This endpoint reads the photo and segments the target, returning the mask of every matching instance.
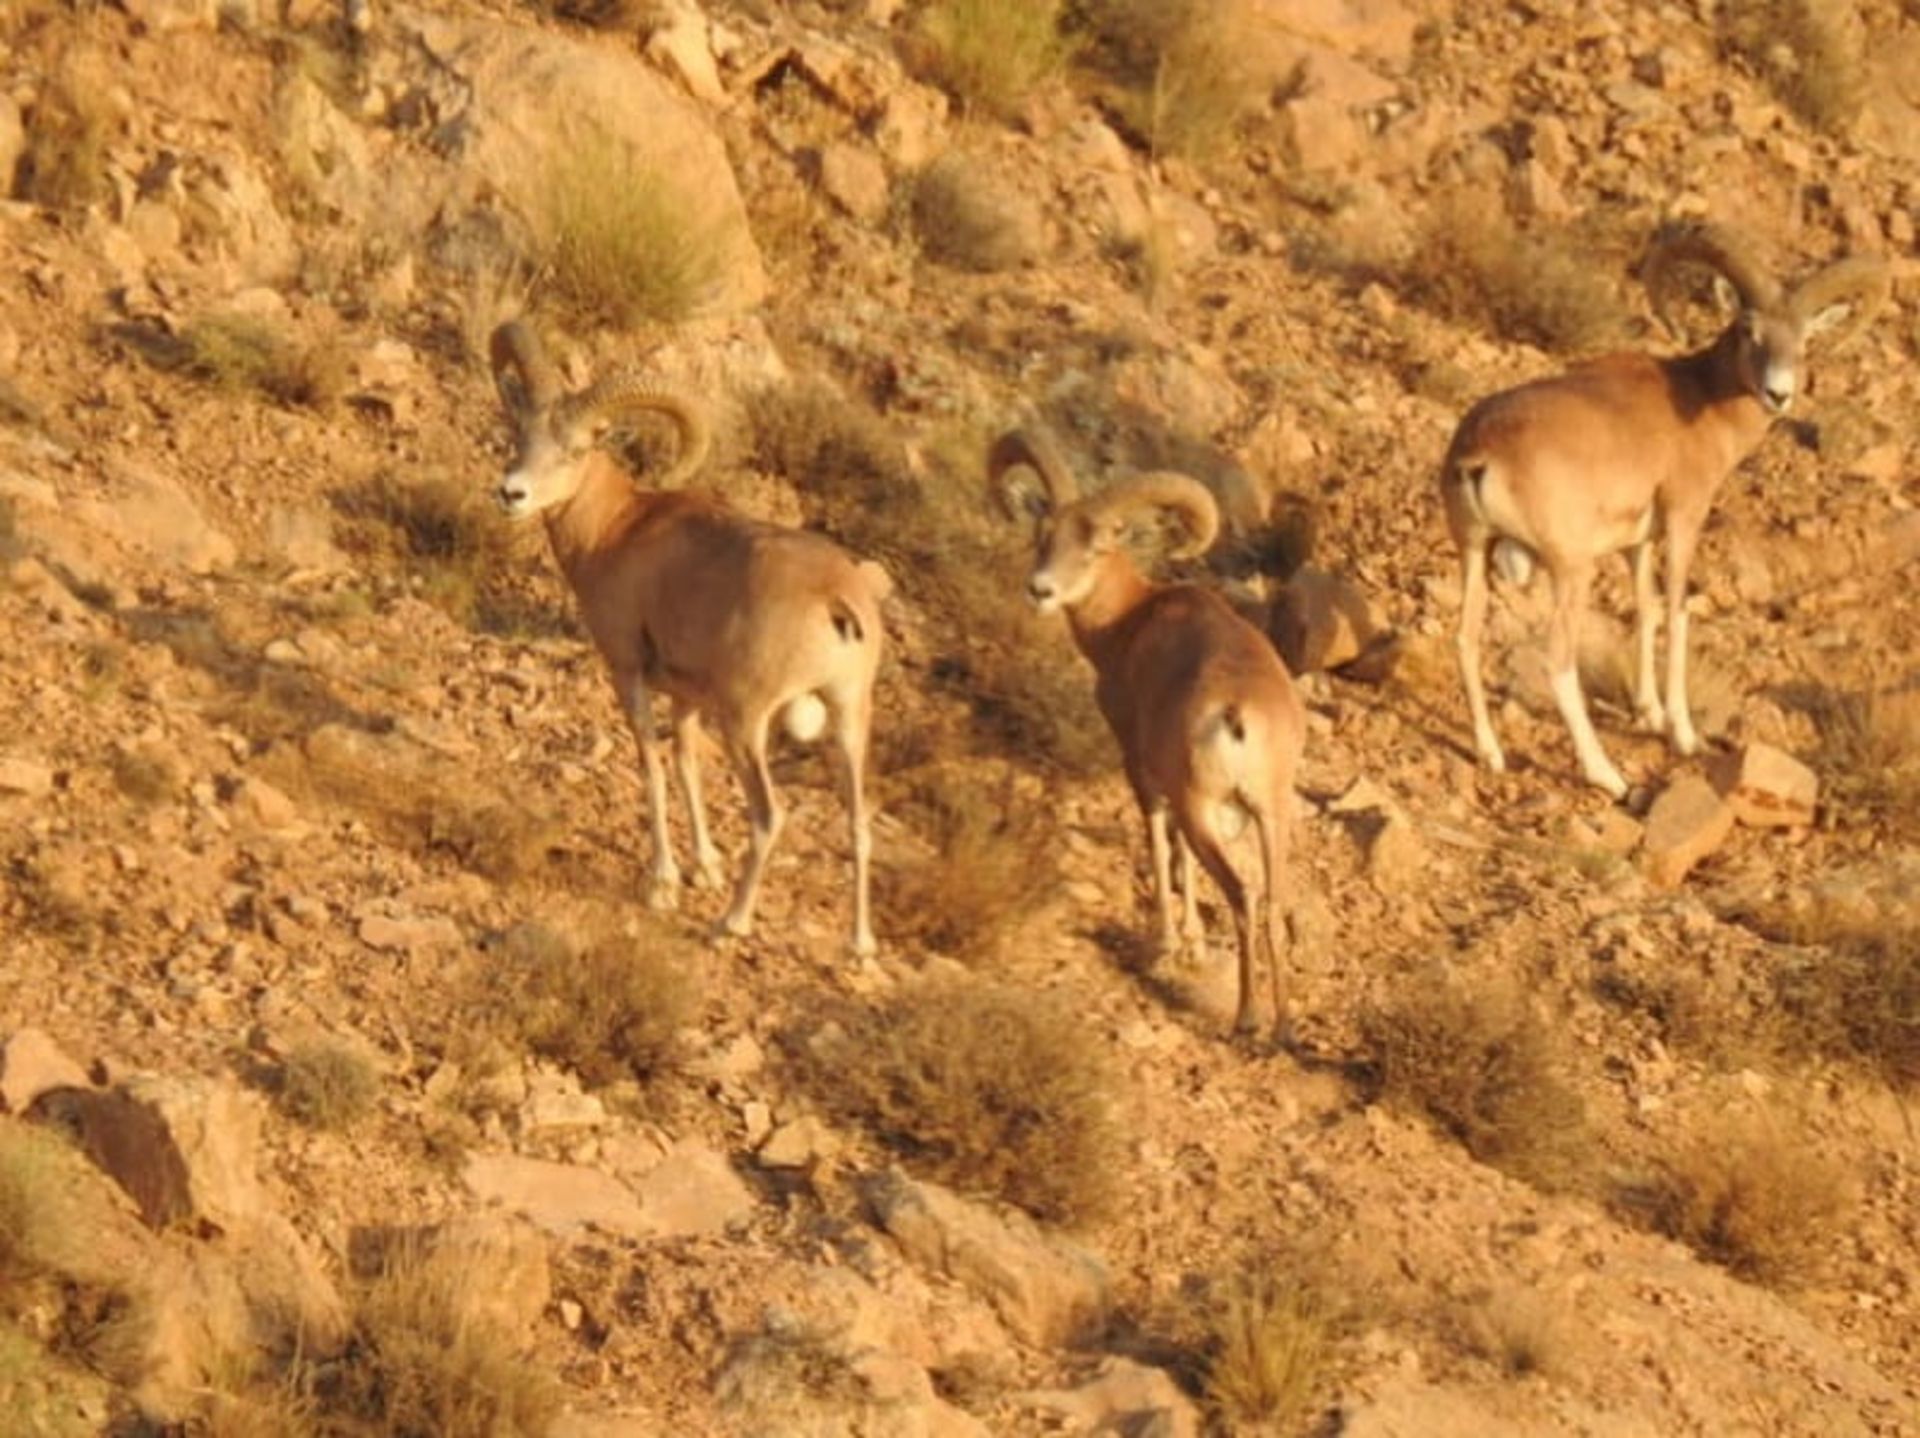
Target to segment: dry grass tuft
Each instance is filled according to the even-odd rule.
[[[893,780],[898,793],[885,805],[890,816],[913,826],[931,841],[932,851],[921,863],[881,871],[878,896],[888,934],[896,940],[971,961],[991,955],[1013,930],[1056,892],[1059,875],[1059,833],[1050,808],[1014,793],[1016,771],[1002,764],[994,775],[962,762],[925,765]]]
[[[560,1411],[560,1388],[541,1366],[520,1351],[510,1335],[484,1316],[481,1288],[487,1277],[464,1271],[453,1262],[431,1256],[395,1266],[358,1293],[354,1310],[354,1335],[345,1361],[313,1375],[314,1398],[330,1421],[348,1421],[344,1431],[451,1438],[541,1438]]]
[[[921,170],[913,183],[911,210],[914,232],[924,252],[939,263],[958,269],[982,273],[995,273],[1015,269],[1036,259],[1044,247],[1043,222],[1037,210],[997,172],[988,159],[951,150]]]
[[[1832,135],[1846,135],[1861,114],[1867,97],[1867,29],[1853,0],[1729,0],[1718,7],[1717,21],[1725,43],[1748,60],[1774,90],[1807,123]]]
[[[1822,1264],[1821,1243],[1840,1230],[1848,1198],[1842,1171],[1817,1151],[1804,1135],[1790,1136],[1754,1121],[1728,1130],[1700,1135],[1646,1180],[1626,1187],[1617,1197],[1621,1207],[1651,1228],[1686,1244],[1702,1257],[1748,1279],[1773,1286],[1795,1286],[1816,1276]]]
[[[604,136],[589,136],[552,159],[537,204],[536,226],[543,261],[560,296],[593,319],[625,330],[649,321],[672,323],[688,318],[704,304],[723,275],[724,255],[717,235],[693,218],[698,208],[663,175],[636,170],[635,158],[620,144]]]
[[[1476,1295],[1451,1316],[1458,1343],[1467,1351],[1491,1363],[1511,1378],[1538,1374],[1550,1377],[1568,1371],[1576,1337],[1567,1311],[1542,1292],[1516,1288],[1505,1288]]]
[[[919,12],[918,37],[925,49],[924,66],[930,78],[968,106],[1002,118],[1012,115],[1029,95],[1063,70],[1070,53],[1060,28],[1061,0],[933,0]]]
[[[80,57],[73,57],[48,79],[27,118],[25,144],[14,180],[14,192],[23,200],[55,209],[73,210],[106,200],[111,191],[106,159],[115,124],[108,102],[110,78]]]
[[[258,316],[214,313],[193,320],[180,335],[183,366],[188,373],[226,392],[256,391],[282,404],[319,410],[331,407],[345,390],[348,378],[345,354],[337,345],[302,343],[285,324]]]
[[[1307,1415],[1308,1406],[1327,1371],[1333,1345],[1333,1324],[1322,1300],[1311,1290],[1264,1273],[1247,1276],[1230,1287],[1214,1315],[1204,1389],[1206,1400],[1233,1432],[1294,1431]]]
[[[865,1128],[919,1172],[960,1189],[996,1195],[1046,1220],[1083,1221],[1106,1211],[1117,1196],[1122,1136],[1110,1100],[1119,1079],[1083,1021],[1045,996],[993,985],[932,981],[917,986],[816,1035],[798,1064],[801,1079],[819,1105]]]
[[[885,1431],[888,1415],[876,1404],[843,1346],[813,1329],[797,1328],[751,1334],[735,1341],[715,1382],[716,1395],[746,1435]]]
[[[647,1079],[668,1070],[678,1056],[681,1032],[696,1020],[700,1003],[704,954],[696,945],[655,924],[636,939],[609,939],[580,948],[559,933],[538,924],[523,923],[508,933],[497,962],[485,976],[485,1004],[535,1052],[575,1069],[589,1083],[606,1084],[629,1078]]]
[[[59,1170],[65,1146],[48,1131],[15,1123],[0,1125],[0,1276],[12,1280],[48,1268],[57,1268],[70,1238],[61,1219],[69,1203]]]
[[[1885,825],[1897,839],[1920,839],[1920,686],[1897,691],[1874,692],[1861,696],[1824,690],[1811,709],[1823,743],[1817,758],[1826,788],[1824,806],[1831,812],[1862,811],[1876,823]]]
[[[1907,1088],[1920,1083],[1920,930],[1909,928],[1850,934],[1823,930],[1821,940],[1829,947],[1806,951],[1778,966],[1773,977],[1783,1042],[1788,1049],[1854,1059],[1870,1066],[1890,1084]]]
[[[1619,306],[1615,295],[1601,279],[1592,255],[1559,240],[1520,231],[1486,200],[1463,197],[1435,204],[1398,279],[1413,300],[1456,321],[1485,326],[1504,337],[1568,354],[1595,350],[1608,340],[1618,324]]]
[[[122,795],[143,807],[151,807],[177,795],[185,788],[185,776],[178,761],[166,750],[157,746],[116,747],[110,762],[110,769],[116,788]]]
[[[1269,21],[1246,0],[1081,0],[1071,8],[1074,28],[1086,36],[1090,64],[1114,83],[1110,98],[1119,117],[1157,153],[1202,162],[1222,152],[1244,122],[1267,107],[1274,68]]]
[[[298,1121],[320,1129],[336,1131],[351,1129],[372,1112],[379,1095],[379,1076],[372,1061],[356,1047],[334,1041],[318,1040],[297,1046],[287,1055],[281,1070],[278,1097],[283,1110]]]
[[[1382,1099],[1392,1105],[1425,1115],[1478,1159],[1544,1188],[1572,1188],[1580,1176],[1585,1118],[1582,1102],[1563,1074],[1553,1029],[1534,1013],[1518,989],[1507,985],[1473,986],[1433,975],[1402,985],[1391,1002],[1371,1006],[1362,1016],[1363,1039],[1372,1055]]]

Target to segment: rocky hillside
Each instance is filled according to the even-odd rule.
[[[14,0],[0,15],[0,1263],[0,1408],[44,1434],[1890,1434],[1920,1431],[1920,1228],[1909,1100],[1920,1069],[1920,477],[1909,419],[1920,403],[1920,14],[1911,3],[991,0],[279,0]],[[703,483],[754,515],[823,530],[893,574],[875,741],[877,959],[846,957],[846,841],[832,762],[789,745],[776,768],[792,810],[750,940],[709,941],[722,896],[690,886],[671,913],[644,907],[648,833],[630,737],[540,534],[491,511],[510,436],[485,361],[493,325],[524,313],[576,385],[627,362],[703,396],[717,432]],[[1458,587],[1433,478],[1453,424],[1476,397],[1618,345],[1672,349],[1635,276],[1660,223],[1707,216],[1789,281],[1848,253],[1887,257],[1893,301],[1852,345],[1812,350],[1803,400],[1720,492],[1690,598],[1699,760],[1631,729],[1625,565],[1604,573],[1583,661],[1604,740],[1636,789],[1624,807],[1583,786],[1545,682],[1543,589],[1496,591],[1488,664],[1511,773],[1477,769],[1450,649]],[[989,504],[982,459],[994,434],[1040,419],[1087,478],[1180,467],[1220,497],[1227,533],[1185,576],[1219,586],[1285,642],[1310,713],[1289,873],[1293,1042],[1234,1041],[1229,920],[1207,893],[1208,954],[1154,957],[1144,836],[1065,630],[1022,603],[1028,537]],[[744,851],[743,808],[715,752],[710,806],[725,851]],[[642,475],[670,457],[644,425],[614,441]],[[1710,338],[1715,296],[1703,285],[1686,319]]]

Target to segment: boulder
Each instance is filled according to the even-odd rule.
[[[0,795],[19,795],[31,798],[43,797],[53,789],[54,773],[50,767],[36,760],[17,756],[0,756]]]
[[[854,218],[868,224],[876,224],[885,217],[890,201],[890,185],[885,166],[877,156],[864,147],[843,141],[827,145],[819,154],[820,186],[827,196]]]
[[[189,494],[174,480],[156,472],[122,462],[114,476],[118,493],[108,501],[82,500],[72,504],[72,512],[85,523],[129,549],[144,553],[156,560],[194,575],[206,575],[228,568],[238,554],[233,540],[207,520]]]
[[[1740,823],[1753,827],[1804,826],[1813,822],[1819,790],[1818,778],[1809,767],[1772,745],[1751,742],[1734,753],[1718,756],[1709,768],[1709,777]]]
[[[1273,602],[1268,625],[1269,635],[1293,675],[1340,668],[1358,658],[1376,641],[1381,629],[1367,595],[1347,576],[1311,567],[1298,570],[1280,589]]]
[[[725,105],[727,95],[716,68],[708,20],[698,5],[689,0],[666,0],[659,8],[659,17],[646,38],[645,55],[680,84],[695,99],[712,106]]]
[[[1647,817],[1643,843],[1644,864],[1649,880],[1662,887],[1676,887],[1696,864],[1713,853],[1725,842],[1735,822],[1734,809],[1705,777],[1689,774],[1677,780],[1659,795]]]
[[[988,1208],[937,1186],[890,1171],[869,1176],[862,1189],[874,1221],[897,1242],[908,1257],[928,1271],[948,1277],[988,1301],[1015,1336],[1042,1347],[1058,1347],[1097,1327],[1104,1319],[1108,1301],[1108,1278],[1103,1264],[1087,1250],[1047,1233],[1023,1212]]]
[[[691,233],[700,235],[715,264],[712,282],[699,304],[704,314],[735,314],[750,308],[766,293],[766,276],[723,143],[700,106],[638,56],[536,28],[481,18],[417,15],[410,21],[426,50],[471,90],[472,102],[457,131],[448,130],[456,161],[471,178],[507,197],[537,226],[547,203],[546,190],[556,163],[585,144],[603,144],[619,157],[622,182],[658,186],[670,192]]]
[[[658,1237],[717,1236],[750,1218],[755,1204],[751,1192],[723,1155],[695,1141],[683,1140],[633,1185],[648,1235]]]

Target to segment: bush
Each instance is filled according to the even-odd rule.
[[[1245,0],[1081,0],[1070,8],[1070,27],[1086,37],[1088,61],[1116,87],[1110,97],[1121,118],[1159,154],[1202,160],[1213,156],[1230,140],[1242,122],[1266,107],[1273,66],[1264,18]]]
[[[294,1047],[283,1063],[278,1096],[282,1107],[292,1118],[316,1128],[339,1131],[353,1127],[371,1112],[379,1095],[379,1076],[372,1062],[359,1050],[341,1043],[321,1040]]]
[[[1717,11],[1720,32],[1730,48],[1747,59],[1777,93],[1808,124],[1834,135],[1845,135],[1859,117],[1867,97],[1866,28],[1853,0],[1727,0]]]
[[[1523,232],[1500,214],[1497,203],[1482,197],[1442,201],[1431,210],[1399,280],[1414,301],[1459,322],[1483,325],[1504,337],[1561,352],[1589,351],[1605,343],[1616,326],[1618,309],[1614,295],[1597,276],[1593,257],[1558,240]]]
[[[648,321],[675,323],[697,311],[723,276],[724,254],[717,234],[694,220],[691,199],[660,174],[636,170],[634,157],[620,144],[604,136],[592,136],[552,158],[537,203],[536,228],[554,286],[563,298],[596,320],[626,330]]]
[[[1617,1200],[1628,1214],[1741,1277],[1773,1285],[1790,1285],[1814,1276],[1820,1264],[1819,1242],[1838,1230],[1845,1197],[1840,1171],[1817,1153],[1805,1135],[1789,1138],[1754,1122],[1730,1131],[1701,1134],[1644,1180],[1624,1187]]]
[[[1896,691],[1872,691],[1862,696],[1822,690],[1811,709],[1823,743],[1816,759],[1828,788],[1824,808],[1837,815],[1852,810],[1888,827],[1898,840],[1920,838],[1920,687]]]
[[[1774,983],[1789,1049],[1852,1058],[1872,1066],[1888,1083],[1908,1088],[1920,1083],[1920,931],[1907,929],[1842,937],[1828,948],[1807,951],[1775,969]]]
[[[1073,1222],[1101,1215],[1116,1196],[1122,1137],[1109,1103],[1116,1079],[1084,1020],[1045,998],[999,986],[936,981],[921,984],[819,1036],[800,1062],[800,1078],[819,1105],[866,1129],[918,1172],[960,1189],[995,1195],[1048,1220]]]
[[[1569,1187],[1579,1171],[1585,1116],[1581,1100],[1560,1072],[1551,1032],[1512,986],[1474,987],[1435,976],[1405,986],[1391,1003],[1371,1006],[1361,1017],[1363,1040],[1371,1053],[1382,1100],[1397,1107],[1423,1114],[1480,1160],[1545,1188]]]
[[[962,270],[989,274],[1013,269],[1036,260],[1045,249],[1044,220],[1031,199],[1007,183],[989,160],[951,150],[920,171],[913,184],[912,203],[913,230],[926,254],[938,262]]]
[[[680,1032],[697,1018],[704,955],[695,945],[651,924],[639,940],[604,940],[580,951],[560,934],[536,924],[521,924],[508,934],[496,967],[483,978],[496,1012],[536,1053],[573,1068],[590,1083],[605,1084],[624,1078],[648,1078],[666,1070],[677,1056]]]
[[[1062,69],[1068,52],[1059,28],[1060,0],[933,0],[921,14],[918,33],[926,48],[926,67],[933,79],[968,105],[1002,118],[1013,113],[1027,96]]]
[[[300,343],[283,324],[257,316],[215,313],[192,321],[181,334],[181,360],[188,373],[229,393],[253,389],[282,404],[323,410],[337,401],[347,384],[345,359],[337,347],[325,344],[312,345]]]
[[[893,819],[911,824],[931,841],[932,851],[921,863],[881,870],[878,888],[885,930],[896,942],[913,943],[968,961],[990,954],[1007,934],[1052,896],[1058,884],[1060,836],[1050,807],[1014,794],[1014,770],[1002,765],[996,778],[960,761],[926,766],[894,780],[901,793],[885,805]]]

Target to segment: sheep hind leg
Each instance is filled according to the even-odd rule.
[[[767,762],[767,716],[761,716],[735,745],[734,761],[747,802],[750,827],[749,850],[731,905],[717,926],[721,933],[738,936],[751,934],[758,891],[772,850],[784,824],[784,809],[772,782]]]

